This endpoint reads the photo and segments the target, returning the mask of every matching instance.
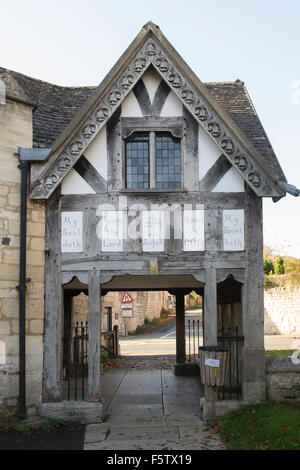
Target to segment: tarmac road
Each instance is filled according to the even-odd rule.
[[[165,356],[169,355],[174,356],[176,353],[176,320],[174,315],[170,320],[156,328],[148,334],[124,337],[120,339],[121,356]],[[283,335],[265,335],[265,350],[300,349],[300,337]],[[199,320],[200,345],[203,345],[202,330],[202,309],[195,309],[185,311],[186,335],[186,351],[189,352],[188,341],[188,320],[190,320],[191,350],[193,352],[193,328],[193,319],[195,322],[195,335],[197,339],[197,320]],[[196,338],[196,349],[198,345]]]
[[[176,319],[174,315],[171,319],[159,326],[149,333],[135,336],[130,336],[120,339],[121,355],[124,356],[139,356],[137,355],[147,356],[162,355],[160,356],[170,355],[174,356],[176,353]],[[185,311],[186,338],[188,338],[189,330],[189,319],[190,321],[190,328],[191,342],[193,339],[193,322],[194,320],[195,332],[196,337],[198,333],[198,325],[197,321],[199,320],[200,346],[202,343],[202,309],[195,309]],[[187,352],[188,350],[188,343],[187,345]]]

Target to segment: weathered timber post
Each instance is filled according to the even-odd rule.
[[[62,339],[63,329],[63,291],[61,279],[61,265],[60,242],[61,220],[59,211],[60,199],[60,195],[57,191],[47,202],[46,207],[46,241],[45,248],[46,252],[45,263],[45,284],[47,287],[45,291],[45,309],[44,332],[44,366],[43,389],[43,402],[59,402],[62,398],[62,381],[63,343]]]
[[[176,350],[176,363],[181,364],[185,363],[185,357],[186,353],[185,348],[185,318],[184,295],[184,290],[178,289],[176,292]]]
[[[89,273],[88,290],[88,321],[89,325],[88,344],[88,401],[100,401],[100,343],[101,339],[100,304],[101,295],[100,284],[100,271],[92,271]]]
[[[245,209],[245,243],[247,248],[246,253],[245,283],[242,292],[243,328],[245,338],[244,343],[242,361],[242,395],[244,400],[249,402],[262,401],[266,399],[266,360],[264,346],[264,310],[263,297],[264,293],[263,274],[263,240],[262,217],[262,199],[255,195],[251,189],[246,188],[247,197]]]
[[[216,269],[210,265],[206,270],[206,282],[204,292],[204,346],[217,346],[217,296],[216,273]],[[217,400],[217,393],[216,388],[205,384],[205,399],[208,401],[213,401]]]

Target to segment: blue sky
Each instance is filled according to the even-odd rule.
[[[289,182],[300,187],[300,151],[299,147],[300,123],[300,0],[277,0],[219,1],[188,0],[184,2],[177,0],[153,0],[147,3],[135,0],[119,1],[88,0],[84,2],[76,0],[25,0],[0,0],[0,65],[39,79],[62,85],[75,86],[98,84],[146,22],[150,20],[159,25],[165,35],[202,81],[230,81],[238,78],[244,81],[258,113]],[[264,200],[264,225],[265,241],[284,252],[300,257],[300,198],[288,196],[275,204],[269,200]]]

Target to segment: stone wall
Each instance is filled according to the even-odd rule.
[[[294,364],[289,356],[281,355],[275,355],[273,356],[267,356],[267,397],[269,400],[282,401],[288,400],[300,403],[300,364]]]
[[[0,413],[13,411],[17,405],[18,394],[19,342],[19,297],[17,287],[19,283],[20,199],[20,171],[18,167],[18,158],[13,154],[18,151],[18,147],[32,147],[32,106],[8,100],[5,105],[0,106],[0,160],[1,164],[0,179],[0,315]],[[44,286],[44,246],[45,216],[44,203],[37,201],[28,201],[27,252],[27,276],[32,280],[27,284],[26,301],[26,385],[28,412],[34,414],[41,400],[42,382],[43,347]]]
[[[276,334],[295,335],[300,335],[300,287],[277,287],[270,289],[264,291],[265,327],[265,334],[270,335]]]
[[[105,307],[112,307],[112,326],[117,325],[119,326],[120,335],[124,335],[134,331],[136,327],[143,324],[145,318],[152,319],[159,316],[163,307],[167,309],[167,304],[168,292],[128,292],[133,299],[133,317],[124,319],[120,314],[121,310],[121,302],[124,292],[109,292],[101,298],[102,313]],[[73,303],[74,321],[87,321],[88,311],[88,297],[83,294],[81,294],[73,299]],[[102,316],[102,329],[103,327],[103,314]]]

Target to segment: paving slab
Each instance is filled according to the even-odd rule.
[[[225,446],[221,441],[215,442],[210,442],[204,441],[195,437],[195,438],[183,440],[179,439],[166,439],[162,441],[157,440],[140,440],[136,441],[132,440],[114,441],[104,441],[102,442],[85,444],[84,450],[225,450]]]
[[[167,425],[170,426],[178,426],[185,425],[194,426],[198,426],[202,423],[203,424],[199,412],[199,415],[170,415],[166,416]]]
[[[91,424],[86,426],[85,435],[85,443],[91,443],[103,441],[106,439],[109,431],[109,427],[106,423],[102,423],[100,424]]]
[[[162,396],[161,392],[158,394],[123,394],[119,393],[112,404],[113,407],[115,401],[118,405],[130,405],[134,404],[137,405],[154,404],[161,405],[162,403]]]
[[[157,440],[159,443],[161,440],[172,439],[176,439],[180,438],[179,433],[177,427],[157,426],[151,427],[147,426],[145,427],[116,427],[112,428],[111,432],[107,437],[106,441],[140,440]]]
[[[84,449],[89,450],[165,450],[224,449],[224,446],[216,434],[209,430],[201,420],[200,413],[200,398],[203,390],[198,377],[190,377],[174,376],[173,370],[165,369],[157,363],[155,368],[151,362],[151,370],[147,360],[143,369],[142,361],[139,361],[140,370],[132,369],[121,369],[117,371],[108,371],[102,377],[103,386],[105,391],[105,400],[107,404],[104,424],[86,425],[85,444]]]

